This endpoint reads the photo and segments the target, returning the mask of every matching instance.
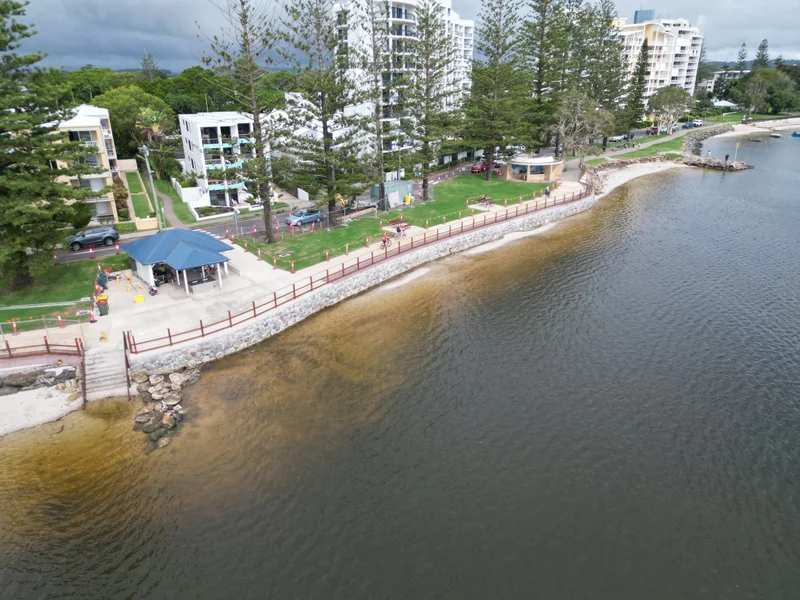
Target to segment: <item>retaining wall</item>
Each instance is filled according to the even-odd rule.
[[[596,201],[593,193],[584,199],[529,214],[447,239],[406,253],[332,283],[268,312],[259,319],[250,321],[237,327],[167,349],[131,355],[131,367],[134,372],[145,371],[149,374],[171,373],[184,368],[193,368],[252,346],[282,331],[325,308],[387,281],[421,265],[467,249],[500,239],[508,233],[533,229],[554,221],[562,220],[593,207]]]

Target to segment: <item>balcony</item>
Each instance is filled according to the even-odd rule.
[[[113,138],[111,130],[106,128],[103,128],[102,131],[104,138],[109,139]]]
[[[99,148],[101,147],[98,141],[94,140],[87,140],[85,141],[81,141],[81,144],[86,147],[95,147]]]

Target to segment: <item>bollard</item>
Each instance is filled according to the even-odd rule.
[[[248,250],[248,244],[246,239],[245,238],[244,245],[244,249],[246,253]]]
[[[262,249],[258,248],[258,260],[260,261],[262,260],[261,255],[261,250]]]
[[[276,223],[275,230],[275,234],[278,235],[279,233],[279,227]]]
[[[430,220],[426,219],[426,229],[428,229],[429,225],[429,221]]]
[[[365,247],[368,247],[369,245],[369,238],[367,237],[365,241]]]
[[[348,255],[349,253],[349,243],[346,243],[345,250],[345,255]]]
[[[382,223],[382,219],[380,219],[379,222],[379,228],[380,230],[383,226]]]
[[[253,225],[253,236],[255,239],[256,235],[256,225]]]
[[[504,207],[507,207],[507,199],[504,199]]]
[[[274,258],[274,263],[273,268],[276,269],[277,269],[277,260],[278,259]]]
[[[295,260],[291,261],[291,273],[294,274],[295,272]]]
[[[460,210],[458,214],[459,215],[458,218],[460,221],[462,218],[462,213]]]
[[[117,243],[115,244],[116,248],[116,253],[117,255],[121,254],[120,250],[119,243]]]
[[[471,214],[474,218],[474,209],[475,208],[471,209]]]
[[[90,258],[94,259],[95,258],[94,253],[94,247],[92,246],[90,246]]]
[[[64,328],[65,326],[65,325],[59,312],[56,312],[56,315],[58,319],[59,323],[59,327]]]
[[[311,227],[311,231],[313,232],[315,228],[315,222],[312,222]]]
[[[225,234],[226,239],[229,239],[229,231],[228,227],[225,228],[226,236]]]
[[[329,261],[329,251],[326,249],[325,251],[326,261]]]
[[[443,224],[446,223],[446,215],[443,215],[442,222]]]
[[[231,236],[231,242],[235,244],[235,234],[234,234],[232,235]]]
[[[10,321],[12,322],[13,330],[13,335],[18,335],[18,333],[16,321],[17,320],[13,319]]]
[[[59,264],[59,262],[58,257],[56,253],[54,253],[53,256],[55,263],[55,264]]]

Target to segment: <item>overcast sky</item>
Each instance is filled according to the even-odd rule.
[[[204,45],[197,37],[197,22],[207,32],[212,33],[220,27],[219,12],[209,0],[31,0],[27,13],[27,21],[34,23],[39,33],[24,46],[28,50],[41,50],[50,54],[46,64],[74,68],[89,64],[114,68],[136,68],[146,47],[164,68],[176,71],[199,63]],[[639,0],[616,0],[618,14],[632,22],[636,8],[654,8],[658,16],[686,18],[704,33],[709,60],[734,61],[740,44],[747,43],[751,59],[760,40],[767,37],[772,58],[782,54],[785,59],[800,59],[800,13],[797,0],[667,0],[644,4]],[[464,18],[477,18],[480,6],[479,0],[453,0],[454,8]]]

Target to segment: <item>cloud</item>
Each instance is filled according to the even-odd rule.
[[[27,22],[33,22],[39,34],[25,43],[24,50],[43,50],[49,54],[46,65],[74,68],[89,64],[114,68],[136,68],[146,47],[163,67],[174,71],[199,63],[205,44],[197,37],[199,24],[204,33],[212,34],[219,30],[223,20],[217,7],[209,0],[32,0],[27,9]],[[695,0],[663,0],[650,3],[660,17],[684,17],[703,30],[709,59],[734,61],[740,44],[745,41],[753,54],[762,38],[769,39],[771,56],[781,54],[788,59],[800,59],[800,12],[797,8],[797,0],[763,0],[754,4],[751,0],[730,0],[726,2],[699,2]],[[454,0],[453,7],[464,18],[476,20],[481,7],[478,0]],[[645,7],[639,0],[617,0],[618,14],[632,21],[634,10]]]

